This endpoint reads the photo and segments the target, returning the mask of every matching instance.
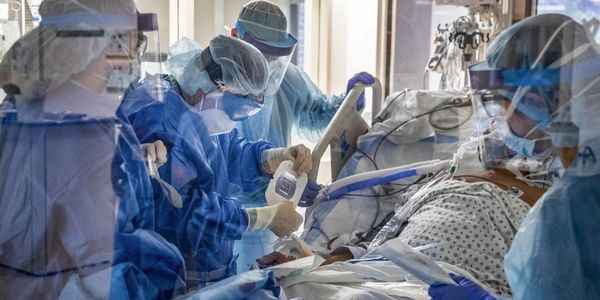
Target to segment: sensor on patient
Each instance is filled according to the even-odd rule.
[[[283,161],[279,166],[269,184],[265,194],[268,205],[272,205],[284,201],[292,201],[296,207],[307,184],[307,174],[298,175],[293,169],[293,161]]]

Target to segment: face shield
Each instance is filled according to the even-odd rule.
[[[587,97],[588,91],[594,86],[598,86],[597,79],[590,82],[590,76],[597,76],[600,61],[596,59],[570,65],[526,70],[504,70],[485,68],[485,62],[471,66],[470,71],[472,88],[476,90],[476,117],[479,131],[483,133],[480,140],[480,156],[485,168],[504,168],[508,165],[522,165],[514,161],[525,159],[543,161],[559,148],[570,148],[577,147],[581,129],[575,125],[578,121],[576,116],[585,113],[574,113],[570,110],[581,106],[576,104]],[[579,82],[588,82],[582,90],[574,91],[573,86],[581,86]]]
[[[112,68],[108,78],[107,87],[107,91],[113,93],[124,93],[127,89],[136,87],[139,81],[149,75],[162,74],[158,30],[158,22],[156,14],[137,14],[136,27],[132,30],[118,30],[112,33],[111,42],[106,51],[106,58]]]
[[[294,52],[297,44],[297,40],[293,35],[289,34],[286,40],[281,42],[268,41],[264,41],[254,37],[251,33],[247,32],[238,20],[236,24],[236,29],[239,37],[257,48],[264,56],[267,61],[269,70],[269,78],[267,86],[265,90],[265,95],[269,96],[273,95],[278,91]]]
[[[163,74],[162,63],[166,60],[166,56],[161,53],[159,31],[157,15],[153,13],[139,13],[137,23],[138,34],[137,45],[138,55],[140,62],[139,78],[143,79],[150,75],[158,75]]]
[[[481,135],[480,142],[480,157],[485,168],[489,169],[505,167],[506,162],[516,157],[528,157],[541,160],[550,154],[552,148],[551,139],[546,130],[552,119],[552,112],[556,109],[554,89],[544,84],[530,83],[526,86],[519,86],[508,79],[511,71],[503,70],[491,70],[483,71],[482,65],[485,66],[485,62],[471,66],[470,71],[472,89],[476,90],[474,101],[478,131]]]

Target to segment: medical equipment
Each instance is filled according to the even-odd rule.
[[[308,179],[312,180],[316,180],[319,169],[321,159],[326,149],[330,146],[331,156],[331,179],[336,178],[345,162],[349,159],[356,149],[356,141],[360,135],[364,134],[368,130],[369,126],[356,109],[357,101],[365,86],[361,84],[356,84],[348,94],[324,132],[323,136],[315,146],[312,152],[312,169],[308,175]],[[382,105],[382,87],[379,80],[375,78],[375,82],[371,86],[373,90],[373,104],[372,121],[375,122],[375,117],[380,110]]]
[[[374,249],[380,246],[387,241],[396,237],[401,229],[408,216],[407,214],[412,210],[412,206],[413,204],[411,200],[419,199],[432,186],[452,177],[454,174],[455,169],[452,168],[455,162],[451,162],[451,163],[446,171],[442,170],[439,172],[416,192],[416,193],[411,196],[407,203],[398,209],[395,214],[384,226],[369,245],[369,251]]]
[[[468,7],[469,11],[468,16],[462,16],[452,23],[444,26],[438,25],[434,40],[435,50],[428,64],[425,74],[425,79],[426,88],[430,71],[437,72],[442,74],[440,85],[441,90],[461,89],[469,85],[467,67],[472,63],[478,62],[484,59],[488,42],[496,36],[502,29],[507,27],[511,21],[511,15],[510,11],[511,1],[503,0],[474,1],[466,0],[437,0],[436,5],[455,5]]]
[[[448,161],[442,161],[438,160],[436,161],[422,162],[414,164],[413,166],[403,166],[363,173],[341,179],[328,186],[325,190],[325,197],[327,201],[334,200],[339,198],[348,193],[362,189],[376,186],[411,177],[426,175],[437,172],[440,170],[449,168],[452,162]]]
[[[280,164],[269,184],[265,194],[268,205],[274,205],[280,202],[287,201],[294,203],[294,207],[297,206],[308,180],[306,174],[298,175],[293,169],[293,161],[286,160]]]

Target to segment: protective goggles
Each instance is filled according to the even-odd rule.
[[[537,123],[547,123],[551,117],[551,112],[554,108],[549,101],[555,98],[556,92],[552,89],[545,89],[533,87],[529,87],[524,94],[518,90],[487,90],[481,91],[479,99],[486,114],[490,117],[500,117],[505,116],[511,104],[514,103],[514,110],[522,114]]]
[[[600,57],[564,66],[556,67],[529,68],[519,69],[499,69],[491,67],[486,60],[469,66],[469,72],[471,87],[476,90],[481,90],[485,89],[492,90],[500,89],[509,90],[522,86],[528,86],[542,88],[549,88],[558,86],[564,84],[574,84],[578,82],[586,82],[600,76]]]
[[[260,111],[264,104],[264,98],[262,95],[258,96],[252,95],[245,95],[245,96],[233,94],[228,92],[224,92],[222,99],[222,105],[224,112],[228,115],[231,120],[236,121],[240,121],[244,120]]]
[[[225,91],[216,91],[209,94],[203,99],[201,106],[198,111],[201,112],[213,109],[222,110],[232,121],[240,121],[244,120],[258,112],[262,108],[264,103],[261,98],[257,99],[259,97],[238,95]]]

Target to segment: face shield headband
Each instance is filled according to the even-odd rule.
[[[256,38],[251,34],[246,31],[239,21],[236,24],[236,29],[240,38],[256,47],[265,57],[268,63],[269,71],[269,77],[268,84],[265,90],[265,95],[272,96],[278,91],[292,57],[294,51],[297,44],[296,39],[290,34],[288,34],[288,38],[292,44],[292,46],[286,47],[277,47],[266,43]]]

